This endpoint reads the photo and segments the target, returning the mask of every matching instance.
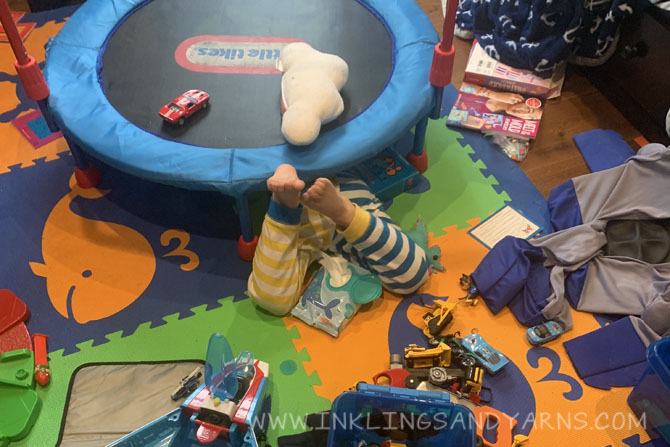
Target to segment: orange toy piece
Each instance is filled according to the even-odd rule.
[[[35,369],[34,374],[36,382],[45,387],[50,381],[50,371],[48,364],[46,341],[48,337],[47,335],[35,333],[37,334],[33,334],[34,356]]]
[[[473,411],[477,427],[477,433],[481,438],[485,447],[509,447],[513,445],[513,440],[512,433],[517,423],[516,419],[498,410],[488,406],[476,407]],[[490,418],[497,425],[496,432],[496,443],[488,442],[483,436],[484,428]]]

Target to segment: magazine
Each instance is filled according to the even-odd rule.
[[[447,124],[478,130],[488,134],[500,134],[525,139],[531,139],[536,138],[543,110],[543,103],[541,99],[534,97],[526,97],[517,93],[503,92],[464,82],[447,120]]]

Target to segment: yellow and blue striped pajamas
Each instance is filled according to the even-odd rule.
[[[381,202],[371,193],[367,185],[361,180],[340,178],[338,187],[341,193],[355,204],[355,213],[352,223],[343,231],[337,230],[334,221],[306,207],[287,208],[272,200],[265,219],[253,261],[253,270],[248,281],[249,294],[256,304],[275,314],[283,315],[289,312],[298,302],[308,267],[319,257],[320,252],[341,254],[344,258],[365,268],[378,275],[385,289],[398,294],[408,294],[418,289],[428,279],[429,265],[426,253],[399,228],[383,210]]]

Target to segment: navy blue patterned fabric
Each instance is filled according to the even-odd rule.
[[[460,0],[456,21],[458,29],[473,32],[475,37],[490,56],[514,67],[532,70],[540,76],[550,77],[555,66],[573,55],[583,64],[589,65],[591,61],[605,60],[614,49],[618,40],[618,31],[622,20],[647,4],[646,0]]]

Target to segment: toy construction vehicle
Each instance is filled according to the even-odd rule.
[[[453,318],[452,312],[456,305],[456,303],[451,303],[444,300],[438,300],[433,302],[433,310],[427,313],[423,317],[425,327],[423,330],[424,335],[430,339],[435,338],[440,336],[445,328],[452,322]]]
[[[439,343],[436,348],[427,349],[411,343],[405,350],[405,356],[404,354],[406,368],[429,368],[438,366],[445,367],[449,367],[451,364],[451,349],[446,343]]]

